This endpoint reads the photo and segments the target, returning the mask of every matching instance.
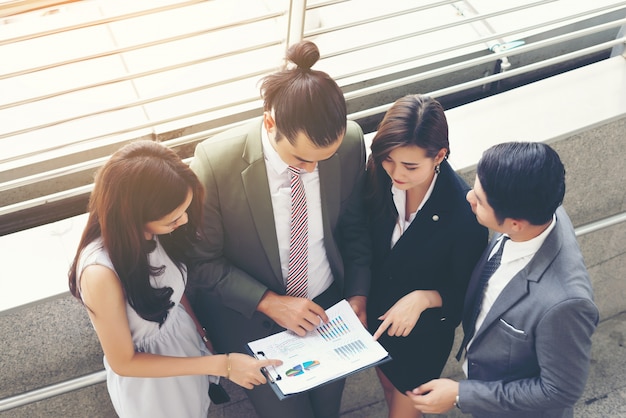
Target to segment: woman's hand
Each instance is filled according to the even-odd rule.
[[[253,386],[266,383],[266,379],[264,375],[261,371],[262,368],[280,366],[283,361],[276,359],[269,359],[259,360],[249,355],[237,353],[231,353],[227,355],[226,377],[235,383],[247,389],[252,389]]]
[[[387,330],[388,336],[400,336],[404,337],[408,336],[419,319],[423,311],[431,307],[441,306],[441,297],[437,291],[429,290],[416,290],[406,295],[400,299],[383,315],[377,318],[383,321],[374,334],[375,341]]]

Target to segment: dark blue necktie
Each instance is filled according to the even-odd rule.
[[[464,350],[471,339],[474,335],[476,330],[476,322],[481,310],[487,284],[490,278],[498,268],[500,266],[502,254],[505,244],[509,237],[503,236],[498,249],[485,264],[477,286],[476,297],[472,307],[470,320],[468,324],[461,348]]]

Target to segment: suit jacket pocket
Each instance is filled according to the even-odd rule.
[[[498,327],[503,330],[508,334],[518,339],[525,341],[528,337],[527,333],[522,329],[520,329],[511,324],[504,319],[499,317]]]
[[[505,318],[499,318],[484,333],[479,335],[477,341],[470,346],[468,353],[470,379],[485,380],[499,380],[510,381],[537,375],[538,368],[533,336],[523,329],[521,329],[519,324]]]

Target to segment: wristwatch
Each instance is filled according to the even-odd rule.
[[[459,402],[459,396],[458,394],[455,398],[454,406],[459,409],[460,409]]]

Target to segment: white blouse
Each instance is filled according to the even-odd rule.
[[[415,212],[412,212],[409,216],[407,221],[406,218],[406,191],[398,189],[392,184],[391,189],[394,203],[398,213],[395,227],[392,233],[391,242],[391,248],[393,248],[403,233],[407,230],[419,211],[424,205],[432,194],[438,175],[436,172],[432,181],[423,199]]]

